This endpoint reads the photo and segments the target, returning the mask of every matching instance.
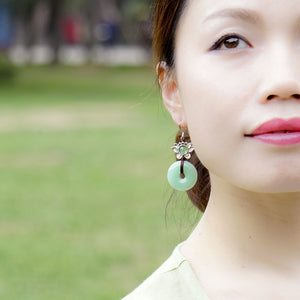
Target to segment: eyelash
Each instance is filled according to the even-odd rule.
[[[223,36],[215,42],[211,48],[209,50],[211,51],[220,49],[220,48],[225,41],[232,38],[235,38],[241,41],[243,41],[248,45],[251,47],[250,43],[243,37],[237,34],[231,33],[232,34],[227,34]],[[234,49],[236,48],[231,48]]]

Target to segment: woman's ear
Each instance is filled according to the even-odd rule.
[[[175,124],[181,128],[186,128],[187,124],[185,114],[178,87],[175,74],[174,75],[174,70],[170,70],[165,62],[159,62],[156,69],[159,81],[160,86],[161,88],[163,101],[165,106],[174,120]]]

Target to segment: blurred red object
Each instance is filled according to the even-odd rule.
[[[67,17],[63,18],[61,23],[62,25],[62,35],[64,42],[71,45],[75,45],[81,43],[82,39],[82,23],[80,19],[76,17],[70,16],[72,17]]]

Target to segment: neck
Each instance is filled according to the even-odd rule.
[[[258,194],[230,186],[218,178],[212,176],[212,191],[210,201],[205,213],[197,227],[190,237],[190,241],[195,246],[197,243],[207,249],[206,254],[206,260],[210,261],[216,265],[223,264],[225,269],[232,268],[247,268],[248,270],[267,269],[272,272],[282,273],[283,269],[290,273],[296,272],[300,273],[300,193],[283,194],[279,195],[273,194]]]

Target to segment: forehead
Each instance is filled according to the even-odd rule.
[[[264,18],[276,16],[276,22],[284,22],[293,15],[300,15],[300,0],[228,0],[187,0],[185,9],[182,17],[193,18],[193,21],[215,20],[218,18],[246,18],[248,21],[257,22]]]

